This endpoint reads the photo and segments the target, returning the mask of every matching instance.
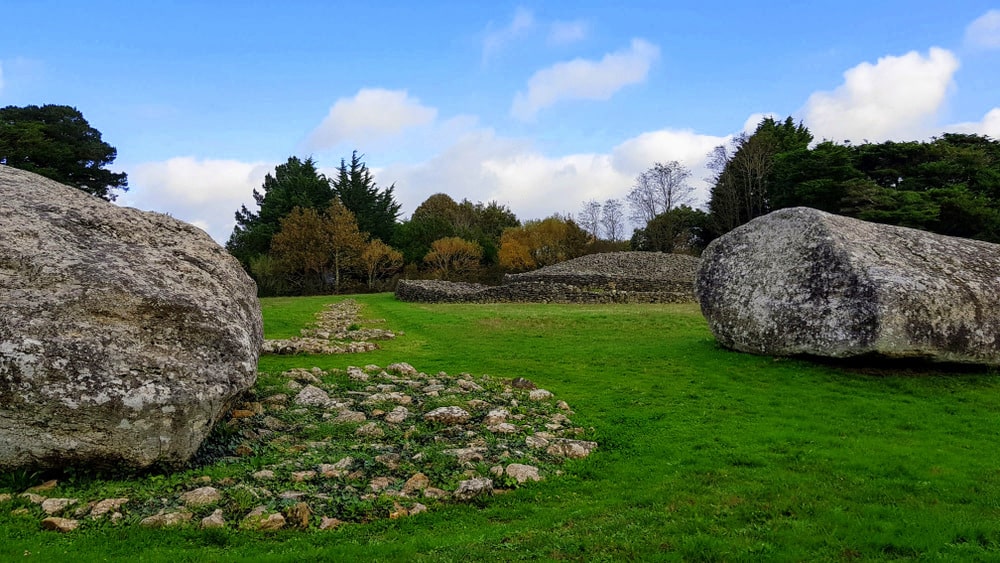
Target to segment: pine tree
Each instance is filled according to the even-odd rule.
[[[391,240],[396,226],[396,220],[400,214],[400,205],[393,199],[394,184],[383,190],[378,188],[368,167],[362,160],[363,156],[354,151],[349,165],[342,159],[337,178],[332,181],[333,191],[347,209],[354,214],[362,232],[367,232],[371,237],[386,241]]]

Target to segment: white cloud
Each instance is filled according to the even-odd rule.
[[[881,57],[876,64],[862,63],[844,73],[845,83],[830,92],[817,92],[810,96],[804,109],[805,123],[816,137],[839,141],[847,139],[858,141],[865,139],[872,141],[919,138],[927,131],[943,104],[952,85],[952,78],[959,66],[959,60],[949,50],[932,47],[926,57],[915,51],[899,56]]]
[[[430,124],[436,119],[437,112],[435,108],[422,105],[418,99],[411,98],[405,90],[389,90],[377,89],[361,89],[353,98],[340,98],[331,108],[325,119],[311,134],[307,144],[309,148],[319,150],[333,147],[345,141],[361,144],[394,136],[409,128]]]
[[[579,20],[566,22],[560,21],[553,22],[550,27],[548,38],[548,42],[553,45],[566,45],[580,41],[587,37],[589,27],[586,22]]]
[[[497,54],[504,46],[514,40],[525,32],[533,28],[535,24],[534,14],[529,10],[522,7],[518,7],[510,23],[502,29],[486,32],[483,39],[482,60],[484,64],[491,58]]]
[[[994,9],[988,11],[967,26],[965,34],[965,44],[973,48],[988,49],[1000,49],[1000,10]]]
[[[949,132],[973,134],[988,136],[994,139],[1000,139],[1000,107],[996,107],[989,111],[980,122],[968,122],[951,125],[945,128],[945,131]]]
[[[178,219],[194,224],[209,233],[216,241],[223,243],[227,240],[235,224],[234,215],[242,204],[253,210],[257,209],[252,197],[253,190],[261,186],[265,175],[275,169],[273,164],[259,162],[253,163],[230,160],[197,159],[192,157],[177,157],[164,161],[142,163],[128,170],[130,190],[118,198],[118,204],[169,214]]]
[[[605,55],[600,61],[578,59],[557,64],[538,71],[528,80],[528,93],[518,92],[512,106],[511,115],[525,121],[533,119],[539,110],[563,100],[577,99],[596,100],[607,100],[623,87],[645,81],[652,64],[659,56],[659,47],[641,39],[633,39],[628,49]]]
[[[728,141],[729,137],[701,135],[688,131],[664,130],[647,132],[627,140],[605,153],[586,153],[552,156],[541,154],[526,141],[497,137],[491,130],[481,129],[470,133],[436,157],[418,165],[392,165],[379,170],[377,175],[381,182],[397,184],[396,196],[407,215],[430,195],[443,191],[457,200],[488,201],[495,200],[510,207],[521,220],[543,218],[555,213],[577,213],[585,201],[593,199],[624,198],[638,174],[658,162],[677,160],[690,168],[700,204],[707,199],[707,187],[702,179],[707,175],[704,165],[711,148]]]

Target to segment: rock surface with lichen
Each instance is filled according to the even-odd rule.
[[[769,355],[807,355],[838,358],[874,355],[895,358],[917,358],[943,362],[1000,365],[1000,245],[939,235],[913,229],[872,223],[805,208],[783,209],[753,220],[714,241],[704,252],[696,286],[701,309],[719,343],[734,350]]]
[[[0,461],[0,469],[78,466],[143,468],[153,465],[180,466],[193,455],[230,402],[253,385],[262,338],[262,319],[255,284],[232,257],[201,230],[170,217],[118,206],[29,172],[0,165]]]

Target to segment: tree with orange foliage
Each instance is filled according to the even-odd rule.
[[[556,215],[540,221],[528,221],[520,227],[506,229],[501,237],[501,243],[499,255],[500,264],[505,268],[516,271],[521,271],[543,267],[584,255],[589,237],[588,233],[579,227],[573,220]]]
[[[431,246],[431,250],[424,257],[425,262],[439,278],[446,279],[458,275],[466,274],[478,269],[483,252],[479,244],[456,237],[448,237],[434,241]]]
[[[334,292],[339,291],[343,272],[359,263],[366,236],[360,232],[354,215],[335,197],[323,215],[314,209],[297,207],[287,216],[281,220],[281,229],[272,239],[271,252],[282,270],[287,274],[305,273],[307,279],[311,273],[318,278],[318,284],[321,288],[333,277]]]
[[[377,280],[384,276],[397,272],[403,265],[403,255],[378,239],[374,239],[365,246],[361,254],[361,260],[365,268],[369,289],[373,289]]]

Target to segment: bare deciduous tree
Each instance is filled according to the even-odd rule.
[[[674,208],[682,204],[690,203],[694,188],[687,182],[691,174],[685,166],[676,161],[670,161],[665,164],[658,162],[637,177],[636,182],[626,198],[632,210],[631,218],[637,223],[645,225],[659,214]]]
[[[625,230],[623,204],[620,200],[612,198],[606,200],[601,208],[600,223],[609,241],[616,242],[622,240]]]
[[[579,215],[579,225],[582,228],[595,239],[599,239],[602,222],[602,206],[600,202],[596,200],[590,200],[585,202],[583,207]]]

